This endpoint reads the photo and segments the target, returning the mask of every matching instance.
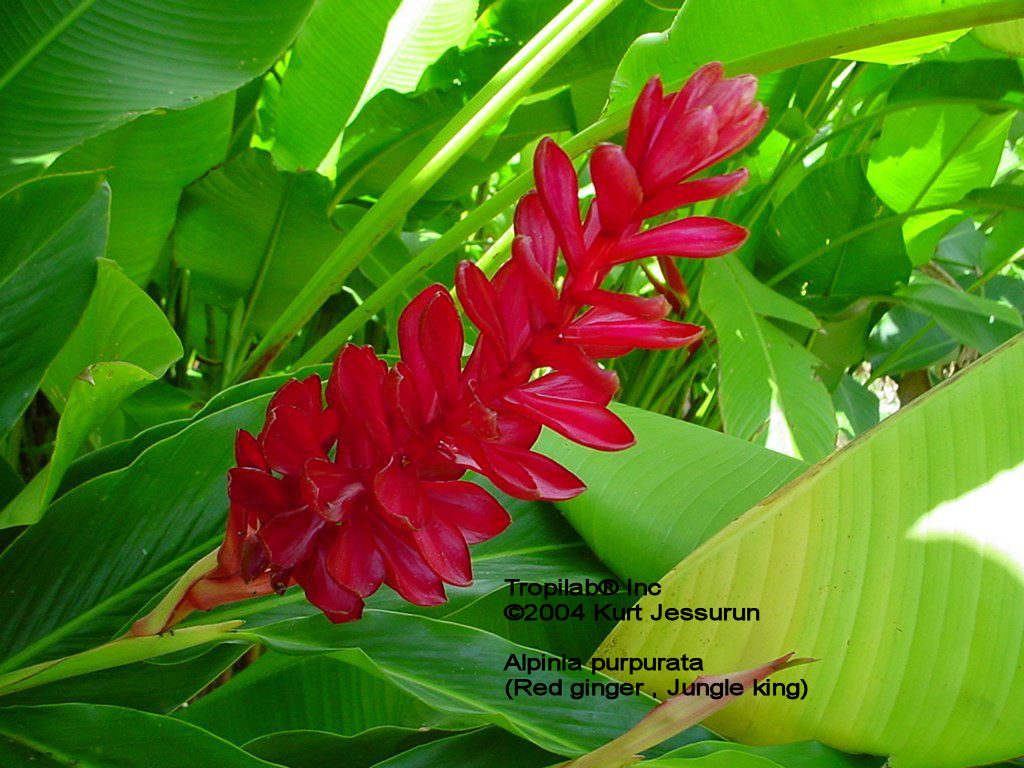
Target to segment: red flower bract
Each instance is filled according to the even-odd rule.
[[[605,291],[601,283],[616,264],[649,257],[715,258],[740,246],[747,231],[724,220],[696,216],[641,230],[645,219],[691,203],[727,194],[746,181],[746,171],[692,181],[685,180],[745,146],[763,126],[766,111],[755,101],[756,81],[748,76],[724,80],[720,64],[700,69],[679,93],[665,96],[657,78],[647,84],[634,109],[625,148],[605,143],[594,151],[589,166],[597,197],[584,218],[580,217],[577,176],[569,157],[549,138],[540,142],[533,161],[537,188],[518,203],[511,258],[491,280],[469,261],[459,265],[454,286],[465,314],[479,332],[469,359],[463,365],[463,326],[451,296],[440,284],[426,289],[408,305],[398,323],[401,360],[388,367],[369,347],[346,346],[337,357],[325,388],[317,376],[288,382],[269,402],[265,425],[256,437],[240,431],[236,444],[237,466],[229,472],[230,515],[217,567],[189,588],[176,614],[299,584],[310,601],[335,622],[359,618],[365,598],[385,583],[413,604],[432,605],[445,601],[444,584],[468,585],[473,577],[467,545],[496,536],[510,521],[500,503],[484,489],[461,478],[468,469],[485,476],[508,495],[523,499],[568,500],[585,487],[569,470],[531,449],[543,425],[595,450],[620,450],[634,442],[630,430],[607,406],[619,386],[615,375],[594,362],[641,348],[681,347],[698,341],[702,328],[666,319],[671,307],[663,297],[644,298]],[[566,264],[559,289],[556,277],[559,254]],[[672,270],[666,277],[678,296],[680,280]]]

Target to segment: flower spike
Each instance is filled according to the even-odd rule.
[[[463,310],[478,332],[472,352],[463,364],[463,326],[447,288],[431,285],[411,301],[397,323],[401,359],[389,366],[368,347],[346,346],[336,358],[325,390],[318,376],[286,383],[269,402],[264,426],[256,436],[241,430],[236,441],[236,467],[229,471],[227,531],[212,568],[194,567],[188,581],[135,627],[138,634],[167,628],[191,611],[297,586],[334,623],[360,618],[365,600],[385,583],[411,603],[427,606],[445,602],[444,585],[466,586],[473,579],[468,545],[498,535],[511,519],[491,493],[462,478],[468,469],[482,474],[508,495],[524,499],[568,500],[585,490],[582,482],[567,469],[532,449],[543,425],[583,445],[608,452],[627,448],[635,440],[627,425],[607,407],[619,385],[616,375],[596,362],[638,349],[691,346],[701,338],[703,328],[665,319],[686,302],[686,288],[672,258],[714,258],[740,247],[747,231],[722,219],[695,216],[645,229],[645,220],[685,205],[731,193],[748,178],[744,170],[698,180],[689,177],[744,147],[762,127],[767,113],[756,101],[756,80],[748,76],[726,79],[719,63],[699,69],[679,93],[665,95],[657,77],[645,86],[634,109],[624,147],[601,144],[589,160],[596,200],[581,220],[577,174],[569,157],[550,137],[539,142],[534,159],[536,186],[517,206],[512,256],[490,280],[470,262],[459,264],[454,285]],[[615,293],[600,287],[616,264],[657,256],[666,281],[651,298]]]

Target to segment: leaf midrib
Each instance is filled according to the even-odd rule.
[[[0,91],[4,88],[19,74],[47,47],[62,33],[67,29],[83,14],[90,9],[96,0],[81,0],[60,22],[53,27],[22,55],[6,73],[0,77]]]
[[[736,293],[742,300],[742,304],[749,313],[769,374],[769,380],[775,382],[778,388],[779,376],[767,344],[761,325],[765,321],[760,313],[756,311],[734,270],[732,264],[726,260],[724,264],[736,289]],[[779,402],[793,439],[794,448],[799,451],[790,422],[788,410],[782,406],[781,396]],[[757,431],[764,427],[762,425]],[[798,456],[794,458],[803,459]],[[781,395],[781,386],[779,390]]]
[[[966,144],[978,131],[987,115],[982,111],[968,130],[964,133],[947,154],[942,157],[938,166],[933,172],[908,207],[908,211],[918,208],[947,169],[954,158],[960,156],[961,150]]]
[[[64,235],[68,228],[78,223],[83,213],[94,201],[97,193],[102,189],[102,183],[98,183],[95,190],[65,219],[42,239],[36,245],[24,258],[0,279],[0,289],[10,282],[52,243]],[[109,230],[109,219],[104,223]]]

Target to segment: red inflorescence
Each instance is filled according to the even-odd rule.
[[[679,93],[664,96],[658,78],[646,85],[634,108],[625,147],[603,143],[589,160],[596,200],[581,221],[576,174],[568,156],[549,138],[539,143],[534,160],[536,186],[517,206],[511,259],[490,280],[470,261],[459,264],[455,285],[464,313],[480,333],[463,366],[463,325],[447,289],[432,285],[409,303],[398,324],[401,359],[389,367],[368,347],[346,346],[338,356],[326,385],[326,403],[318,376],[288,382],[270,401],[264,427],[256,437],[240,431],[236,442],[237,466],[229,472],[230,517],[216,568],[190,588],[176,614],[299,584],[310,601],[336,623],[360,617],[364,599],[385,583],[415,605],[434,605],[445,601],[444,584],[468,585],[473,577],[467,544],[492,538],[509,524],[508,514],[489,492],[461,478],[468,469],[487,477],[506,494],[523,499],[568,500],[585,487],[569,470],[531,449],[543,425],[584,446],[619,451],[634,442],[629,428],[607,406],[617,389],[617,377],[594,362],[640,349],[691,345],[701,337],[701,327],[667,320],[669,301],[610,292],[600,287],[613,266],[648,257],[712,258],[736,249],[746,237],[745,229],[720,219],[694,216],[642,230],[643,220],[689,204],[731,193],[747,179],[745,170],[689,182],[685,180],[747,145],[763,126],[766,110],[755,100],[756,80],[749,76],[724,79],[721,65],[709,64],[697,72]],[[557,281],[559,253],[566,263],[560,290]]]

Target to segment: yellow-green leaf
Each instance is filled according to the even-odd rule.
[[[890,755],[893,768],[954,768],[996,761],[1024,753],[1020,714],[1024,709],[1024,539],[1021,535],[1021,498],[1024,491],[1024,335],[1020,335],[955,378],[928,393],[723,529],[662,579],[663,594],[640,602],[644,610],[654,605],[757,607],[759,622],[623,622],[607,638],[597,655],[662,656],[685,653],[702,656],[710,673],[745,666],[768,653],[792,650],[821,660],[805,670],[779,673],[777,681],[805,678],[809,690],[803,702],[780,697],[745,697],[708,723],[729,739],[772,744],[811,738],[846,751]],[[671,682],[672,672],[642,674],[655,689]]]

